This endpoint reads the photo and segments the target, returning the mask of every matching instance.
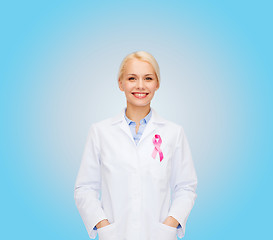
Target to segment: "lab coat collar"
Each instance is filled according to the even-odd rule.
[[[166,120],[159,115],[158,115],[156,111],[151,107],[152,114],[150,119],[147,124],[141,137],[138,144],[139,145],[146,137],[158,127],[158,125],[164,125],[166,122]],[[124,115],[126,108],[125,106],[120,113],[114,117],[112,119],[112,125],[117,124],[128,136],[133,142],[135,146],[135,144],[130,128],[124,116]]]

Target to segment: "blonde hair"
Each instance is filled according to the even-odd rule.
[[[136,59],[147,62],[151,64],[155,72],[158,81],[159,87],[160,85],[160,73],[159,66],[155,58],[149,53],[145,51],[138,51],[131,53],[126,56],[121,63],[118,74],[118,81],[121,77],[122,78],[124,72],[125,66],[128,61],[132,59]]]

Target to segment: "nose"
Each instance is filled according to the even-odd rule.
[[[139,80],[138,78],[137,85],[138,90],[139,89],[143,89],[144,87],[144,81],[141,77]]]

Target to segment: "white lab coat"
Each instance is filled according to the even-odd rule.
[[[75,186],[74,196],[77,207],[90,237],[94,239],[98,232],[100,240],[175,240],[177,236],[181,238],[185,235],[186,222],[196,198],[197,177],[187,139],[181,126],[159,116],[153,108],[151,118],[145,128],[138,145],[136,145],[129,127],[124,117],[125,107],[118,115],[92,124],[90,128]],[[160,148],[163,153],[163,159],[161,163],[158,152],[154,160],[152,154],[154,149],[153,138],[158,133],[162,140]],[[162,223],[168,216],[172,216],[181,224],[182,228],[174,228]],[[94,230],[94,226],[103,219],[108,219],[110,225]],[[101,190],[101,200],[99,197]]]

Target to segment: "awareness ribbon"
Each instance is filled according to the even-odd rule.
[[[160,158],[160,163],[163,159],[163,154],[160,148],[160,146],[162,142],[160,135],[156,134],[155,133],[155,137],[152,140],[155,147],[152,154],[152,158],[153,156],[154,160],[158,151]],[[158,139],[157,141],[155,140]]]

